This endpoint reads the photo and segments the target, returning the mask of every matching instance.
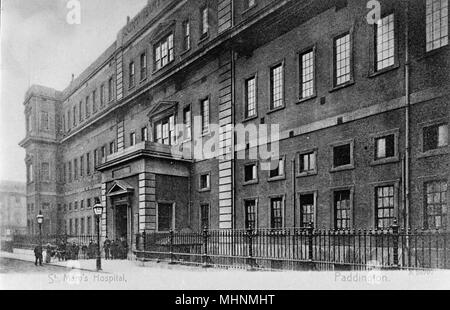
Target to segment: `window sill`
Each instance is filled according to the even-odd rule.
[[[354,170],[355,168],[353,164],[349,164],[351,165],[347,165],[333,168],[330,170],[330,173],[340,172],[343,171]]]
[[[245,182],[244,180],[243,186],[247,186],[254,185],[258,184],[260,182],[257,180],[251,180],[253,181],[249,181]]]
[[[198,192],[201,193],[210,192],[211,190],[211,188],[206,188],[204,189],[199,189]]]
[[[368,76],[368,78],[374,78],[383,74],[399,69],[400,65],[397,63],[393,65],[382,69],[380,70],[371,72]]]
[[[318,175],[318,172],[316,171],[313,171],[309,172],[297,173],[296,177],[298,178],[302,178],[307,177],[314,176]]]
[[[190,49],[192,48],[190,48],[183,50],[180,54],[180,56],[184,56],[185,55],[192,50]]]
[[[352,80],[350,81],[345,83],[337,86],[335,86],[329,91],[330,93],[335,92],[340,90],[351,86],[355,84],[356,83]]]
[[[423,152],[420,154],[418,156],[419,159],[427,158],[437,156],[450,154],[450,146],[447,146],[445,147],[433,150],[427,151],[428,152]]]
[[[286,176],[284,175],[282,176],[281,176],[270,178],[269,177],[268,182],[274,182],[286,180]]]
[[[280,107],[269,110],[266,114],[271,114],[282,110],[285,109],[285,105],[281,106]]]
[[[243,123],[248,122],[254,120],[258,118],[258,115],[256,115],[254,116],[248,117],[243,119],[242,122]]]
[[[398,156],[394,157],[375,160],[372,161],[370,165],[372,166],[385,165],[385,164],[398,163],[400,161]]]
[[[302,98],[300,98],[298,102],[297,103],[297,104],[301,104],[304,103],[308,101],[310,101],[317,98],[317,95],[315,94],[313,95],[308,97]]]
[[[206,33],[200,36],[199,40],[199,44],[205,43],[209,38],[209,32]]]
[[[140,80],[140,84],[143,84],[147,82],[147,77],[144,78]]]

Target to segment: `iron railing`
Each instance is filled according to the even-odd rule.
[[[91,240],[95,243],[97,239],[97,235],[51,235],[43,234],[42,236],[38,235],[13,235],[12,242],[13,246],[16,248],[32,249],[33,248],[41,243],[43,245],[50,244],[54,246],[58,245],[62,243],[66,243],[72,244],[74,243],[79,246],[88,245]]]
[[[450,269],[450,252],[447,246],[450,231],[402,231],[397,225],[387,230],[316,230],[312,228],[264,229],[205,231],[198,233],[188,233],[178,232],[138,234],[136,238],[136,255],[138,259],[166,260],[172,263],[181,263],[200,264],[206,266],[233,267],[237,268],[291,270],[357,270],[374,268],[393,269]]]

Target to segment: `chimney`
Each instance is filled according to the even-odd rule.
[[[74,80],[75,76],[72,72],[71,80],[71,84]]]

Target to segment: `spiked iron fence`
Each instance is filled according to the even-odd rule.
[[[271,229],[210,231],[205,230],[201,233],[184,233],[178,232],[139,234],[136,237],[136,255],[139,260],[164,260],[173,263],[188,263],[212,266],[253,269],[286,270],[358,270],[374,268],[391,269],[450,269],[450,252],[447,245],[450,231],[402,231],[397,225],[388,230],[317,230],[310,228]]]

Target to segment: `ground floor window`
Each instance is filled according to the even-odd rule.
[[[299,220],[295,222],[299,224],[301,228],[305,227],[309,227],[311,223],[312,224],[314,225],[315,219],[315,196],[312,192],[311,194],[301,194],[300,197],[299,215],[298,213]]]
[[[210,228],[210,216],[209,212],[210,212],[209,208],[210,208],[209,204],[203,204],[201,205],[200,216],[201,230]]]
[[[351,190],[343,190],[334,192],[334,201],[335,223],[335,229],[351,229]]]
[[[157,217],[158,221],[158,231],[161,232],[168,232],[174,229],[174,208],[173,204],[169,203],[159,203],[158,206],[158,213]]]
[[[389,229],[394,223],[395,218],[394,211],[394,195],[394,186],[383,186],[376,188],[376,213],[375,211],[376,218],[376,222],[377,228],[382,229]]]
[[[270,209],[271,221],[270,225],[271,224],[270,228],[275,229],[279,229],[283,228],[283,199],[282,197],[278,197],[276,198],[272,198],[270,203],[271,211]]]
[[[256,215],[257,202],[254,198],[253,200],[246,200],[244,204],[245,210],[245,228],[248,229],[252,228],[253,229],[257,228]]]
[[[425,225],[424,225],[426,229],[444,229],[448,227],[448,212],[447,197],[448,185],[447,181],[433,181],[425,183],[424,187],[425,210],[424,209]]]

